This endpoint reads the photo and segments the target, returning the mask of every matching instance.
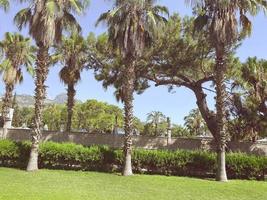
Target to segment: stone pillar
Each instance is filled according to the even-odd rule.
[[[118,117],[116,114],[115,118],[115,122],[112,133],[115,135],[118,135]]]
[[[9,108],[8,110],[8,114],[6,119],[5,122],[4,127],[8,128],[12,128],[12,122],[13,118],[14,110],[13,108]]]
[[[8,111],[8,113],[5,120],[4,121],[3,130],[2,139],[6,139],[9,127],[10,128],[12,128],[12,123],[14,110],[13,108],[9,108]]]
[[[170,145],[172,141],[171,134],[171,122],[169,116],[167,119],[168,128],[167,126],[167,145],[169,146]]]

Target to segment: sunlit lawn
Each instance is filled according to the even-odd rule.
[[[42,170],[34,173],[29,173],[14,169],[0,168],[0,200],[8,200],[12,199],[17,200],[23,199],[28,200],[36,199],[41,200],[89,200],[138,200],[142,199],[147,200],[206,200],[267,200],[267,182],[247,181],[231,181],[228,183],[218,183],[213,181],[189,178],[179,177],[152,176],[146,175],[138,175],[131,177],[124,177],[114,174],[110,174],[91,172],[57,171]]]

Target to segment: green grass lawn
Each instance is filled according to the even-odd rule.
[[[189,178],[179,177],[152,176],[144,175],[138,175],[130,177],[124,177],[114,174],[110,174],[91,172],[57,171],[41,170],[39,172],[31,173],[14,169],[0,168],[0,200],[22,200],[20,199],[30,200],[36,199],[41,200],[105,200],[175,200],[267,200],[267,182],[247,181],[231,181],[227,183],[220,183],[213,181]]]

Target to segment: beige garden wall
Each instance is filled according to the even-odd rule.
[[[133,145],[138,148],[153,149],[167,149],[174,150],[178,149],[193,150],[200,150],[198,149],[207,150],[215,150],[213,142],[210,138],[193,139],[185,138],[173,138],[169,140],[165,137],[159,137],[137,136],[133,136]],[[119,135],[101,134],[75,133],[64,133],[60,132],[44,131],[42,137],[42,141],[67,142],[71,142],[84,145],[107,145],[112,147],[119,148],[123,146],[123,136]],[[228,149],[234,152],[240,151],[243,152],[250,153],[255,150],[256,146],[261,146],[267,150],[267,144],[262,144],[247,142],[230,142],[228,145]],[[8,132],[6,136],[1,135],[2,138],[10,139],[16,141],[21,141],[30,140],[31,136],[31,130],[23,129],[8,129]],[[2,129],[0,132],[2,135]]]

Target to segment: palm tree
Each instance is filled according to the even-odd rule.
[[[9,0],[0,0],[0,8],[2,8],[6,11],[9,7]]]
[[[3,81],[5,84],[5,94],[3,100],[2,115],[4,122],[4,126],[5,128],[5,123],[9,110],[12,106],[12,101],[13,91],[16,84],[20,83],[23,79],[22,68],[25,67],[30,74],[33,75],[33,70],[32,65],[35,58],[35,47],[31,45],[31,41],[30,38],[25,38],[21,35],[17,33],[11,33],[7,32],[3,41],[0,42],[0,50],[3,54],[3,58],[2,62],[0,66],[3,73]]]
[[[44,85],[47,78],[50,64],[49,49],[52,45],[60,42],[62,37],[63,30],[75,30],[80,31],[80,27],[75,18],[71,13],[81,13],[88,5],[88,0],[39,0],[29,0],[30,4],[28,8],[23,9],[16,14],[14,20],[19,29],[22,29],[23,27],[28,25],[29,29],[29,33],[34,39],[38,48],[35,72],[36,70],[35,87],[35,108],[34,133],[32,139],[32,144],[30,157],[27,168],[27,171],[31,171],[38,170],[38,151],[39,143],[42,132],[41,132],[43,124],[42,121],[42,113],[46,91],[46,86]]]
[[[185,125],[191,134],[192,135],[194,136],[205,135],[207,131],[207,128],[204,120],[199,110],[200,109],[192,109],[194,110],[190,111],[189,115],[184,118],[185,122]]]
[[[241,66],[240,70],[236,70],[233,76],[234,83],[232,84],[232,88],[234,92],[232,104],[233,106],[231,110],[234,115],[237,119],[236,120],[237,122],[233,121],[232,125],[234,136],[238,136],[244,138],[248,137],[255,142],[259,135],[264,135],[267,125],[263,122],[266,121],[267,115],[267,62],[264,60],[258,60],[255,56],[254,58],[250,58]]]
[[[225,75],[227,68],[227,55],[232,45],[236,43],[240,37],[245,37],[251,33],[252,26],[247,14],[255,15],[258,11],[260,5],[266,5],[266,1],[242,0],[185,0],[190,3],[200,11],[199,15],[195,20],[195,28],[197,29],[208,28],[210,42],[215,49],[216,54],[215,75],[215,81],[217,97],[216,98],[216,106],[217,114],[216,118],[217,126],[217,132],[215,136],[215,140],[217,145],[217,157],[218,165],[216,177],[216,180],[221,181],[227,181],[227,178],[225,164],[225,149],[227,141],[227,135],[225,131],[226,109],[225,103],[226,101],[226,96]]]
[[[75,85],[80,81],[81,77],[81,73],[83,69],[87,66],[88,48],[87,42],[85,41],[83,37],[76,33],[73,33],[70,38],[64,38],[61,45],[57,47],[57,56],[59,60],[64,66],[60,72],[60,79],[61,79],[63,83],[67,85],[67,94],[68,98],[67,103],[67,109],[68,113],[66,131],[71,132],[72,117],[76,91],[75,89]]]
[[[156,0],[130,0],[126,1],[120,0],[116,0],[113,9],[101,15],[96,24],[98,24],[103,21],[107,24],[108,28],[109,40],[115,50],[118,50],[122,56],[124,65],[122,69],[123,76],[121,92],[123,97],[125,117],[124,122],[125,133],[124,152],[124,157],[125,155],[123,174],[125,176],[132,175],[131,157],[132,145],[132,140],[131,136],[133,133],[133,100],[134,86],[136,79],[136,72],[135,70],[137,61],[142,55],[145,48],[150,45],[160,22],[166,21],[165,18],[160,15],[160,13],[168,13],[167,7],[161,6],[154,6]]]
[[[159,124],[163,122],[166,122],[166,118],[167,119],[165,115],[162,112],[158,111],[153,111],[149,113],[148,112],[147,121],[148,122],[149,122],[153,124],[155,128],[155,135],[157,136],[159,131],[158,128]]]

